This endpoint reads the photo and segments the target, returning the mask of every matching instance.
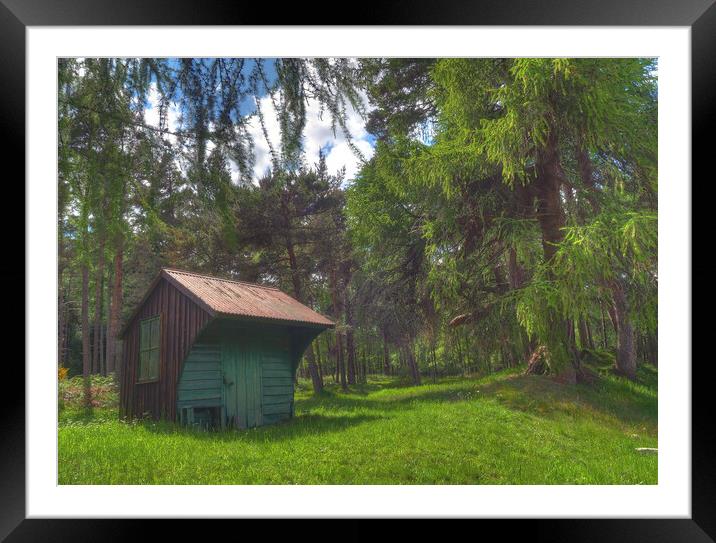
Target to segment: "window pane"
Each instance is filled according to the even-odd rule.
[[[150,332],[150,322],[146,320],[140,323],[140,352],[148,348],[149,348]]]
[[[154,379],[158,377],[159,363],[159,349],[154,349],[149,352],[149,378]]]
[[[140,354],[139,380],[144,380],[147,378],[148,370],[148,355],[149,355],[148,351],[139,352]]]
[[[156,318],[151,321],[151,339],[150,348],[158,348],[160,343],[160,319]]]

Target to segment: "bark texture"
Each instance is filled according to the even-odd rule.
[[[109,373],[116,372],[121,369],[116,363],[116,356],[117,338],[120,327],[120,321],[122,309],[122,300],[123,294],[122,290],[123,270],[123,240],[120,236],[116,243],[114,261],[111,307],[108,336],[107,341],[107,355],[106,359],[107,369]]]

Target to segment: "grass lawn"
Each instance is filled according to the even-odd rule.
[[[201,432],[184,429],[168,423],[118,421],[116,407],[96,407],[90,415],[67,400],[59,415],[59,484],[657,484],[657,455],[637,453],[636,447],[657,447],[657,408],[656,371],[642,367],[637,384],[606,374],[594,385],[561,385],[547,378],[505,372],[482,378],[451,378],[413,388],[393,379],[371,379],[369,383],[344,394],[331,385],[320,398],[314,398],[305,382],[299,386],[296,396],[296,418],[281,424],[244,431]]]

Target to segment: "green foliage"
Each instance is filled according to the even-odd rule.
[[[657,214],[651,211],[623,211],[603,210],[590,224],[567,227],[564,241],[557,252],[554,268],[561,299],[559,304],[565,317],[576,319],[585,316],[594,304],[608,303],[610,296],[608,285],[615,281],[627,282],[630,286],[631,302],[635,317],[639,317],[639,324],[652,332],[656,326],[657,267]]]
[[[58,177],[61,296],[66,309],[67,365],[76,370],[79,358],[81,271],[86,266],[92,283],[106,288],[103,308],[108,306],[112,265],[98,278],[98,259],[123,255],[123,317],[130,312],[159,268],[166,265],[279,286],[337,320],[338,326],[321,348],[325,376],[333,375],[341,357],[348,359],[348,336],[355,338],[355,357],[378,369],[387,355],[391,371],[406,374],[411,352],[426,375],[483,373],[523,364],[538,345],[547,346],[555,367],[575,360],[575,352],[596,342],[614,349],[617,338],[608,321],[616,286],[625,292],[640,359],[655,358],[657,290],[657,65],[654,59],[332,59],[91,59],[59,61]],[[362,113],[378,143],[354,181],[327,174],[326,159],[303,156],[307,100],[313,100],[352,146],[347,114],[350,108]],[[248,126],[257,120],[266,136],[265,103],[269,102],[278,114],[280,137],[268,142],[273,167],[261,179],[253,180],[254,133]],[[144,109],[149,96],[158,101],[159,127],[146,125]],[[92,320],[107,321],[104,314],[94,316],[95,288],[88,289]]]
[[[627,283],[632,317],[643,332],[653,334],[656,324],[656,213],[652,205],[655,186],[656,84],[653,59],[536,59],[440,59],[431,65],[430,99],[437,126],[430,143],[419,142],[408,130],[392,130],[390,138],[378,144],[374,157],[350,191],[348,203],[349,222],[358,245],[384,248],[390,239],[403,246],[407,231],[425,240],[424,272],[418,279],[445,321],[462,309],[488,352],[503,349],[490,340],[496,334],[489,322],[518,323],[529,337],[548,346],[555,369],[574,357],[566,339],[567,321],[593,320],[596,308],[611,304],[610,282]],[[560,159],[558,197],[563,203],[564,226],[557,225],[559,240],[555,257],[546,261],[542,250],[546,237],[540,217],[539,165],[548,151]],[[388,112],[402,101],[390,93],[391,77],[384,75],[375,88],[379,106]],[[400,82],[401,71],[413,65],[407,62],[398,66],[394,76]],[[389,250],[380,265],[383,269],[396,252]],[[524,344],[519,334],[509,333],[511,343]],[[389,71],[389,64],[377,62],[378,68]],[[373,259],[381,252],[365,251]]]

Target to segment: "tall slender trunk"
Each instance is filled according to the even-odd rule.
[[[62,355],[63,364],[67,362],[68,354],[69,351],[68,346],[69,342],[68,339],[70,335],[71,307],[72,309],[70,298],[73,286],[73,281],[77,275],[73,274],[70,274],[68,280],[67,288],[63,292],[63,297],[64,301],[63,305],[64,315],[64,321],[63,340],[60,346],[60,351]]]
[[[84,260],[81,267],[82,281],[81,317],[82,323],[82,349],[83,375],[85,383],[84,390],[84,401],[86,409],[91,407],[91,392],[89,379],[91,368],[90,343],[89,306],[89,270],[86,260]]]
[[[616,280],[611,283],[617,332],[617,350],[615,362],[615,367],[616,371],[633,380],[636,375],[636,356],[634,332],[630,319],[628,317],[629,310],[627,297],[623,285]]]
[[[111,374],[112,370],[109,363],[110,345],[110,324],[112,316],[112,306],[113,280],[113,271],[111,265],[109,269],[107,285],[106,324],[104,352],[104,367],[105,375]]]
[[[383,334],[383,371],[386,376],[389,376],[391,373],[390,356],[388,344],[387,333],[384,329]]]
[[[432,361],[432,365],[433,381],[437,381],[437,359],[436,352],[435,343],[434,340],[431,344]]]
[[[322,355],[320,347],[320,341],[315,341],[315,358],[318,371],[322,381],[323,379],[323,372]]]
[[[594,341],[593,339],[591,327],[588,319],[585,319],[585,326],[587,334],[587,338],[588,344],[590,349],[594,350]]]
[[[333,382],[336,383],[339,381],[338,365],[335,352],[335,346],[332,344],[331,339],[332,335],[328,333],[324,334],[326,346],[326,360],[331,362],[331,373],[333,378]]]
[[[294,247],[292,239],[289,232],[286,237],[286,248],[289,258],[289,262],[295,298],[300,301],[307,303],[303,296],[302,285],[301,279]],[[312,382],[314,394],[320,394],[323,389],[323,382],[314,358],[314,354],[312,346],[310,344],[304,355],[308,364],[308,369]]]
[[[64,366],[64,344],[65,324],[67,319],[65,306],[64,293],[60,282],[58,284],[58,289],[59,293],[58,298],[58,337],[57,354],[58,368]]]
[[[612,300],[612,304],[607,304],[607,312],[610,318],[610,322],[612,323],[615,334],[618,334],[618,319],[616,314],[616,310],[614,306],[613,299]]]
[[[649,345],[650,361],[654,366],[658,367],[658,327],[653,334],[649,334]]]
[[[586,319],[580,318],[578,322],[580,339],[580,347],[583,349],[590,348],[594,348],[590,344],[589,332],[588,332]]]
[[[302,301],[302,287],[300,275],[298,268],[297,259],[292,239],[289,234],[287,235],[286,242],[286,248],[289,259],[289,264],[291,273],[293,289],[294,289],[294,295],[297,299]]]
[[[346,340],[347,370],[347,376],[348,384],[356,384],[356,350],[355,346],[353,325],[352,310],[348,294],[348,288],[343,288],[343,299],[345,311],[346,323],[346,332],[345,330]]]
[[[347,377],[346,372],[346,367],[343,348],[342,332],[338,331],[337,330],[336,335],[337,362],[339,369],[340,375],[340,379],[341,387],[344,391],[348,389]]]
[[[123,271],[123,236],[119,235],[116,242],[114,261],[113,282],[111,305],[111,313],[109,325],[107,352],[107,367],[109,372],[121,373],[121,366],[116,363],[116,351],[122,307]]]
[[[311,343],[308,347],[304,355],[308,366],[308,372],[311,378],[314,394],[320,394],[323,389],[323,382],[314,357],[313,344]]]
[[[600,302],[601,319],[601,323],[603,342],[603,348],[606,349],[608,348],[608,344],[606,328],[606,319],[604,309]]]
[[[460,336],[459,331],[456,335],[456,340],[459,364],[461,368],[462,374],[464,377],[466,374],[466,367],[465,360],[463,354],[462,344],[460,340]]]
[[[101,324],[99,334],[100,337],[99,342],[99,371],[102,376],[107,376],[106,365],[105,353],[106,331],[106,326],[103,324]]]
[[[92,373],[100,373],[100,357],[99,355],[101,347],[100,340],[100,328],[102,324],[103,287],[104,265],[105,239],[104,233],[101,230],[100,234],[98,254],[98,264],[95,279],[95,294],[94,321],[92,359]]]
[[[362,358],[360,378],[362,384],[367,384],[368,366],[366,349],[364,346],[362,353]]]
[[[335,333],[336,343],[336,358],[341,385],[342,390],[347,390],[347,384],[346,367],[343,348],[343,331],[337,328]],[[337,269],[332,265],[329,275],[329,285],[334,316],[338,322],[340,319],[340,315],[342,310],[340,302],[341,298],[339,294],[339,286],[337,278]]]
[[[58,245],[58,273],[57,278],[58,298],[57,296],[58,324],[57,353],[57,360],[58,368],[63,366],[63,349],[66,317],[65,306],[65,297],[62,282],[65,268],[64,249],[64,242],[61,236]]]

